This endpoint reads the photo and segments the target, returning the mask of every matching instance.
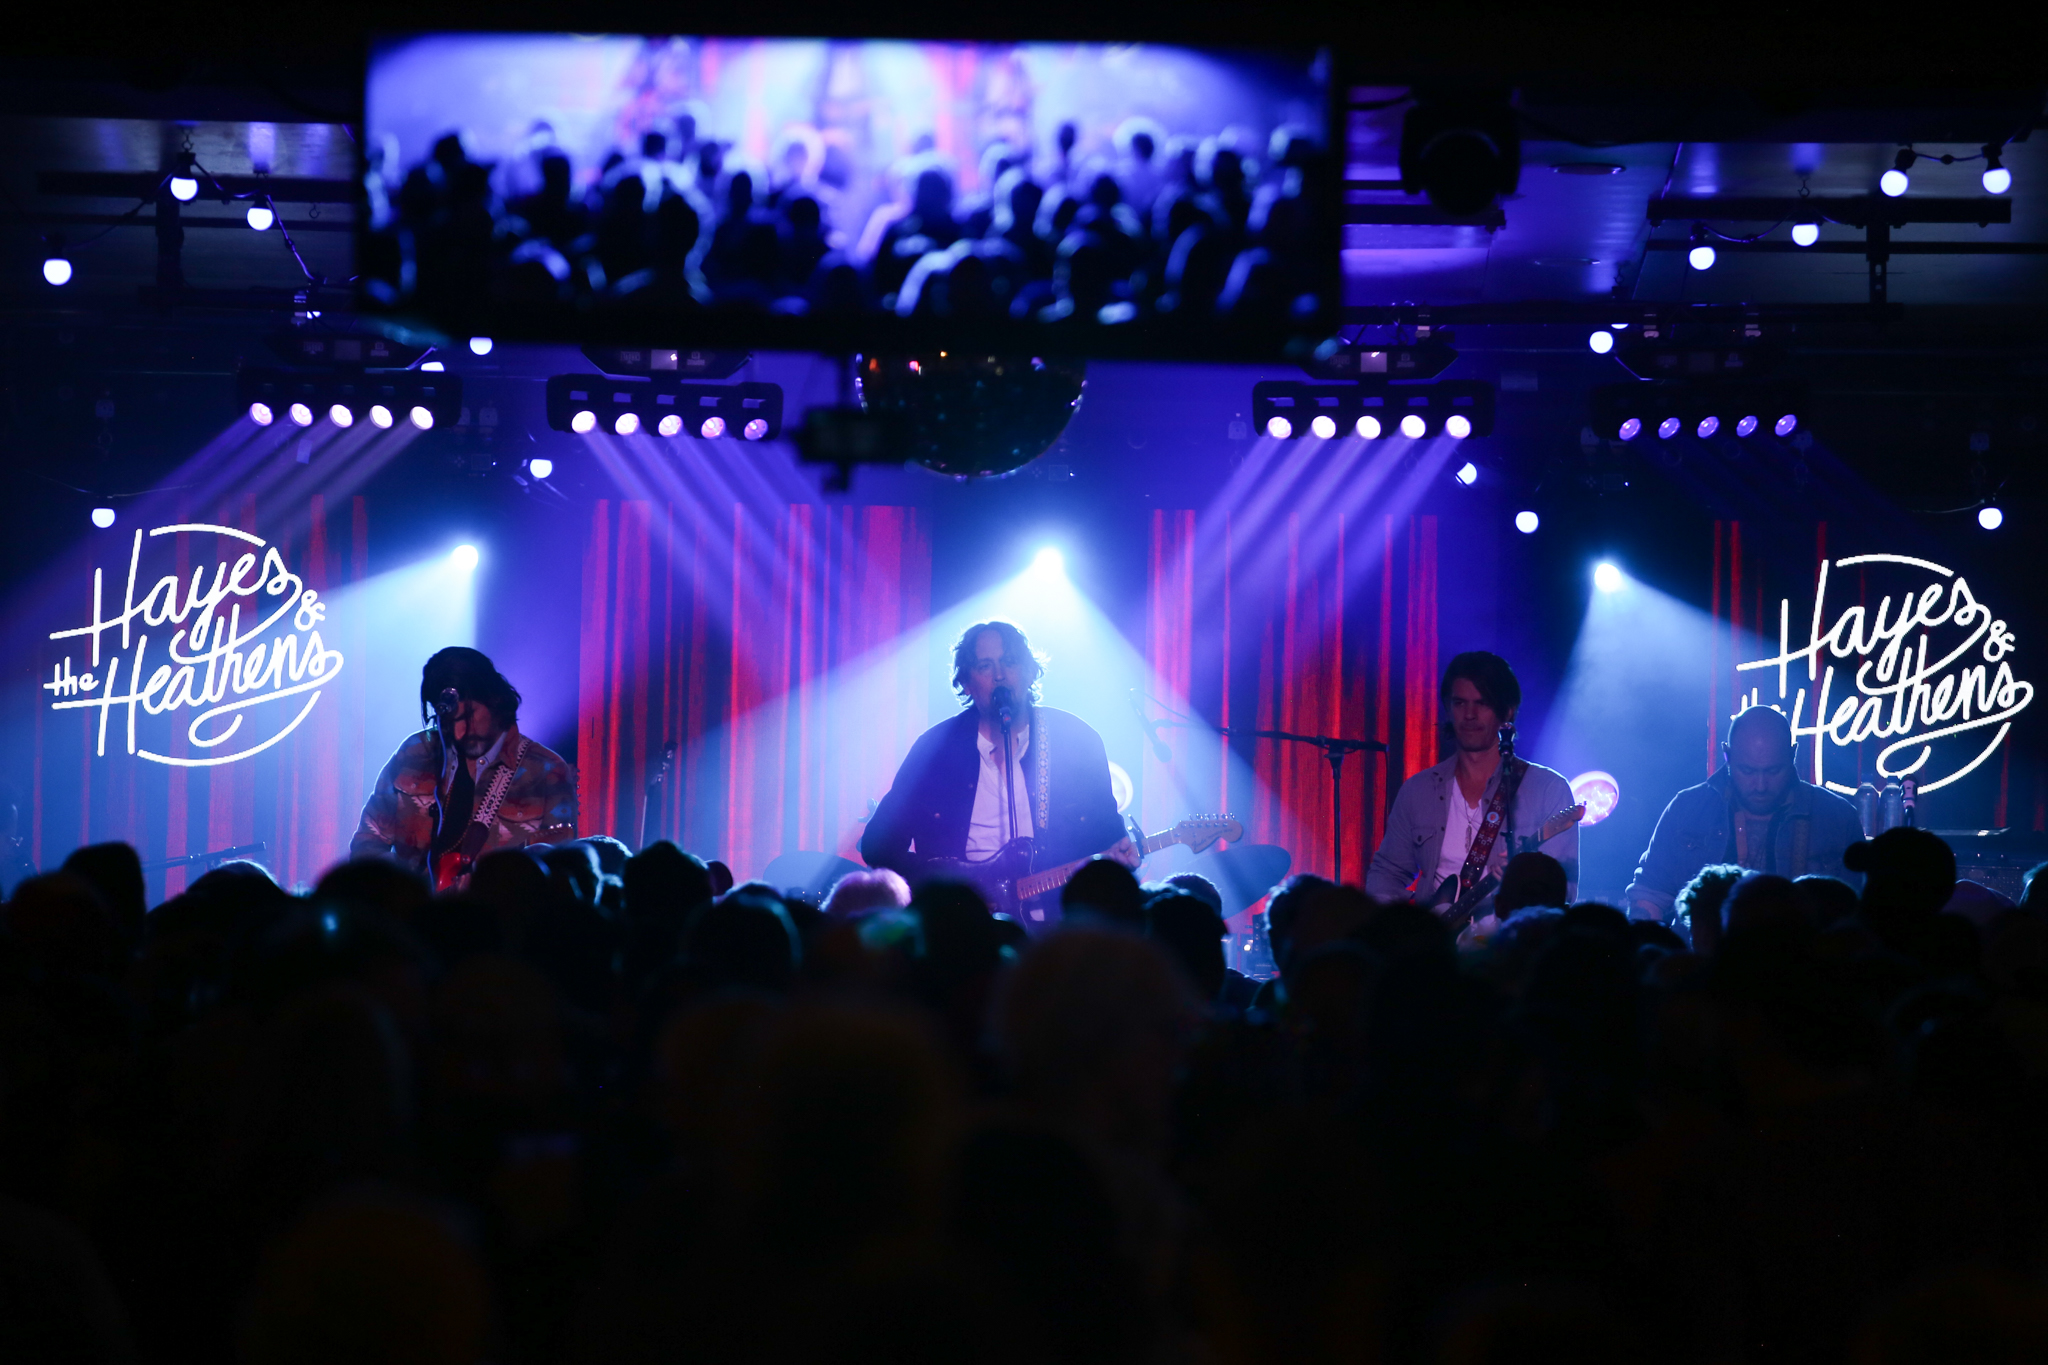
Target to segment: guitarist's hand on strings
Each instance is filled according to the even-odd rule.
[[[1127,836],[1107,851],[1103,856],[1114,860],[1135,871],[1144,856],[1131,837]]]

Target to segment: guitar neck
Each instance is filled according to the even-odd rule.
[[[1082,858],[1020,878],[1017,887],[1019,899],[1027,900],[1057,890],[1092,858]],[[1149,855],[1177,842],[1180,838],[1176,830],[1171,829],[1146,837],[1139,846],[1142,855]]]

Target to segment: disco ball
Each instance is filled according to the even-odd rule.
[[[1085,364],[1080,361],[988,356],[954,351],[907,357],[860,356],[855,362],[860,401],[867,410],[900,419],[909,430],[906,457],[942,474],[963,478],[1009,474],[1041,455],[1067,426],[1079,404],[1085,384]]]

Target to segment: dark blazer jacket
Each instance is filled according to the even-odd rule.
[[[888,867],[910,876],[929,858],[964,858],[978,779],[977,718],[971,709],[929,729],[915,743],[868,823],[861,842],[861,855],[871,867]],[[1096,732],[1072,713],[1037,705],[1030,711],[1034,750],[1042,727],[1050,745],[1049,820],[1035,838],[1040,866],[1091,856],[1111,848],[1125,833],[1112,793],[1105,747]],[[1035,784],[1036,764],[1028,752],[1022,763],[1027,781]],[[1035,803],[1035,785],[1019,792],[1020,803],[1028,799]]]

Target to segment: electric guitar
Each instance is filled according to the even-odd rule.
[[[1488,872],[1461,897],[1456,894],[1458,879],[1455,875],[1446,878],[1427,904],[1432,908],[1449,900],[1451,904],[1441,917],[1454,935],[1461,933],[1474,917],[1479,906],[1493,895],[1499,886],[1499,875]],[[1586,806],[1581,803],[1558,812],[1543,823],[1536,835],[1515,840],[1519,847],[1509,853],[1532,851],[1579,823],[1586,813]]]
[[[986,859],[975,861],[959,859],[933,859],[924,864],[921,875],[957,878],[974,884],[989,902],[991,910],[1042,923],[1047,917],[1040,898],[1055,895],[1091,858],[1079,859],[1042,869],[1033,869],[1033,840],[1024,836],[1011,842]],[[1244,835],[1240,821],[1229,815],[1206,815],[1187,818],[1168,830],[1142,838],[1138,845],[1142,857],[1174,844],[1183,844],[1199,854],[1219,840],[1235,843]]]

